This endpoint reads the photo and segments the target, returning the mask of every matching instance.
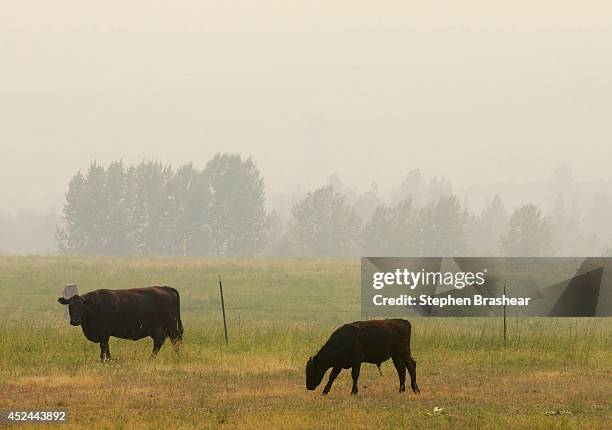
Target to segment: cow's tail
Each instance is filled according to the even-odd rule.
[[[411,335],[412,327],[411,323],[407,320],[401,320],[407,327],[407,339],[406,337],[408,355],[410,359],[416,366],[416,362],[414,359],[411,355]]]
[[[176,341],[180,341],[182,340],[183,332],[183,327],[180,315],[180,295],[178,291],[176,289],[169,287],[176,295],[176,300],[177,298],[176,305],[177,303],[176,316],[176,329],[175,333],[173,337],[175,342]]]
[[[177,327],[178,339],[181,340],[182,340],[184,330],[183,329],[182,321],[181,320],[180,315],[180,311],[179,314],[177,317]]]

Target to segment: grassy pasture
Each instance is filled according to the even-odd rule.
[[[501,343],[501,320],[482,318],[446,319],[413,319],[413,354],[417,362],[421,395],[397,393],[398,380],[391,362],[384,363],[381,377],[373,365],[363,365],[358,397],[350,397],[350,372],[342,372],[328,397],[304,390],[304,361],[320,347],[335,326],[359,318],[359,261],[249,260],[125,258],[0,257],[0,409],[69,409],[71,423],[61,428],[312,428],[607,428],[612,418],[612,323],[611,319],[509,319],[509,345]],[[111,338],[110,347],[115,360],[106,366],[98,362],[99,348],[85,339],[80,329],[69,326],[63,319],[64,308],[55,302],[65,283],[76,282],[83,293],[98,288],[123,288],[159,284],[171,285],[180,290],[185,339],[182,355],[177,358],[168,342],[154,361],[148,361],[151,340],[133,342]],[[230,346],[224,344],[216,275],[222,274],[229,320]]]

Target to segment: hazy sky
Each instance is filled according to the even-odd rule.
[[[548,177],[553,167],[566,162],[580,179],[611,178],[612,147],[612,4],[608,1],[393,1],[173,1],[117,1],[93,2],[56,0],[52,2],[4,2],[0,18],[0,212],[22,209],[60,210],[69,177],[95,159],[105,163],[120,158],[130,163],[153,158],[179,165],[191,161],[202,167],[215,152],[237,152],[252,156],[262,171],[269,190],[306,190],[323,183],[334,171],[348,184],[366,189],[373,180],[383,188],[400,181],[408,169],[419,166],[426,176],[443,175],[460,185],[498,181],[524,181]]]

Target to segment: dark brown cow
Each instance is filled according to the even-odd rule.
[[[397,371],[400,385],[398,391],[405,392],[406,368],[410,374],[412,390],[416,393],[420,392],[416,378],[416,362],[411,356],[410,344],[411,326],[409,321],[401,319],[359,321],[343,325],[335,331],[317,354],[309,359],[306,366],[306,386],[308,390],[313,390],[318,387],[328,369],[332,368],[328,381],[322,393],[325,395],[329,392],[334,381],[342,369],[352,368],[352,379],[353,383],[351,394],[357,394],[358,390],[357,383],[362,362],[375,364],[380,368],[381,363],[391,358]]]
[[[177,353],[182,339],[183,328],[180,316],[180,299],[178,291],[170,287],[159,287],[154,287],[120,290],[99,289],[80,296],[76,295],[69,299],[59,298],[57,302],[69,306],[70,324],[74,326],[81,326],[84,334],[87,339],[95,343],[99,343],[101,352],[100,358],[103,362],[111,358],[108,342],[111,336],[124,339],[138,340],[150,336],[153,340],[153,347],[152,356],[156,355],[168,336],[171,340]]]

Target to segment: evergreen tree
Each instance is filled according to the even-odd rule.
[[[453,256],[462,255],[465,250],[465,236],[466,224],[468,220],[468,214],[466,210],[462,208],[457,196],[449,196],[445,197],[441,197],[420,209],[417,219],[419,233],[418,237],[422,256]]]
[[[104,193],[99,196],[103,201],[105,219],[103,228],[106,238],[105,254],[118,255],[127,255],[133,253],[135,249],[134,239],[131,233],[130,227],[129,212],[128,179],[126,168],[122,161],[111,163],[106,171]]]
[[[414,205],[419,206],[425,203],[427,199],[427,188],[421,172],[419,169],[412,169],[407,173],[406,177],[399,187],[395,188],[392,193],[392,201],[394,204],[398,204],[409,197]]]
[[[168,227],[173,222],[169,211],[170,205],[168,197],[168,184],[172,176],[172,170],[170,166],[165,166],[159,162],[143,162],[129,170],[129,193],[131,201],[130,219],[131,229],[134,234],[137,252],[141,254],[151,254],[158,255],[171,254],[172,248],[172,239]]]
[[[170,252],[174,255],[204,255],[210,252],[207,224],[209,194],[202,173],[189,164],[178,169],[170,179],[168,185],[168,219],[169,223],[167,227],[169,239],[171,243]]]
[[[382,200],[379,195],[377,183],[372,183],[370,190],[358,196],[354,206],[355,211],[362,221],[369,221],[377,209],[382,204]]]
[[[108,238],[105,231],[106,223],[109,216],[109,208],[105,201],[97,196],[106,195],[105,184],[105,169],[94,161],[90,166],[85,177],[79,172],[70,181],[63,212],[65,227],[57,229],[56,235],[60,250],[66,253],[79,254],[96,254],[104,252],[108,244]]]
[[[467,222],[466,237],[469,247],[470,255],[485,256],[495,256],[499,254],[499,244],[501,237],[506,231],[508,220],[508,216],[504,205],[497,194],[492,201],[484,208],[479,217],[470,215]]]
[[[210,241],[214,255],[228,255],[253,254],[261,244],[265,234],[265,224],[266,220],[264,183],[259,171],[250,157],[243,161],[239,154],[217,154],[206,166],[203,173],[206,186],[210,192],[207,218],[210,236]]]
[[[63,208],[63,215],[64,228],[56,227],[56,238],[58,243],[58,247],[61,252],[71,254],[82,252],[86,248],[87,242],[86,238],[87,226],[87,221],[82,213],[81,209],[85,191],[85,180],[80,171],[69,181],[68,190],[65,196],[66,201]]]
[[[550,221],[543,216],[540,209],[531,203],[516,210],[512,215],[509,220],[507,232],[502,238],[501,244],[504,255],[509,256],[543,256],[550,255],[551,249]]]
[[[417,229],[416,216],[417,213],[412,206],[412,201],[408,198],[394,207],[388,207],[384,205],[379,206],[369,221],[364,228],[363,235],[363,246],[365,254],[372,256],[417,256],[421,254],[420,244],[418,239],[419,233]]]
[[[506,229],[508,221],[508,217],[506,209],[499,196],[496,194],[490,204],[482,211],[481,218],[483,223],[494,239],[496,239],[500,237]]]
[[[335,193],[331,186],[327,186],[310,193],[294,206],[288,230],[289,245],[293,253],[301,256],[318,257],[345,256],[355,255],[358,250],[358,240],[361,222],[353,209],[346,204],[345,197]]]

